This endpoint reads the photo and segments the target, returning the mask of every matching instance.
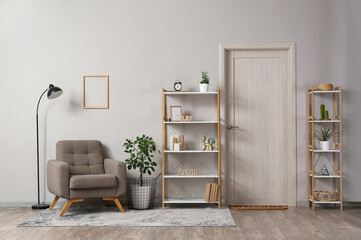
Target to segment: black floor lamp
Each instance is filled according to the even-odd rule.
[[[40,204],[40,191],[39,162],[39,140],[38,121],[38,113],[40,101],[43,95],[47,92],[48,92],[47,95],[48,99],[53,99],[58,97],[63,93],[62,89],[51,84],[50,84],[48,88],[42,93],[38,101],[36,112],[36,124],[37,144],[37,174],[38,200],[37,204],[32,205],[32,209],[44,209],[49,208],[50,205],[48,204]]]

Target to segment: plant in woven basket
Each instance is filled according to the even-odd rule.
[[[139,179],[140,177],[140,186],[143,186],[143,174],[147,173],[150,175],[155,171],[154,167],[158,164],[152,160],[154,152],[160,152],[157,148],[155,141],[149,136],[142,135],[141,138],[137,136],[135,140],[131,140],[127,139],[123,146],[125,148],[124,152],[128,153],[130,156],[125,161],[128,166],[128,170],[132,169],[139,169],[140,174]]]
[[[125,161],[128,166],[128,170],[132,169],[139,169],[140,174],[139,179],[140,184],[134,184],[130,186],[130,196],[132,204],[135,209],[146,209],[150,206],[151,193],[152,189],[149,184],[143,184],[143,174],[147,173],[150,175],[155,171],[154,167],[158,164],[152,160],[154,152],[161,152],[157,148],[155,141],[150,137],[144,135],[133,140],[126,139],[126,142],[122,145],[125,149],[124,151],[129,154],[129,158],[125,160]]]

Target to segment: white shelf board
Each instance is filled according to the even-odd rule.
[[[215,121],[211,120],[213,121],[197,121],[181,122],[163,122],[166,124],[217,124],[218,122],[219,121]]]
[[[341,152],[341,150],[337,149],[324,150],[318,149],[314,149],[314,152]],[[312,149],[309,149],[310,152],[312,152]]]
[[[319,175],[315,174],[314,178],[340,178],[340,175],[336,174],[324,175]],[[311,172],[309,175],[310,176],[312,176]]]
[[[218,178],[218,176],[214,174],[210,174],[196,175],[185,175],[171,174],[168,174],[164,175],[164,178]]]
[[[340,91],[339,90],[325,91],[316,91],[318,90],[312,92],[315,94],[322,93],[339,93]],[[311,94],[311,92],[308,93]]]
[[[330,204],[339,203],[340,205],[341,201],[337,200],[339,201],[319,201],[315,200],[316,205],[317,203],[322,204]],[[308,199],[312,202],[313,202],[312,198]]]
[[[206,93],[200,92],[164,92],[164,95],[216,95],[219,93],[215,92],[204,92]]]
[[[207,150],[206,151],[198,150],[186,150],[178,151],[166,150],[163,152],[168,153],[218,153],[218,150],[211,151]]]
[[[339,120],[314,120],[313,122],[316,123],[331,123],[335,122],[336,123],[341,121]],[[312,121],[310,120],[309,122],[311,123]]]
[[[214,203],[218,203],[218,201],[213,202],[209,202],[205,201],[202,199],[191,199],[187,200],[183,199],[166,199],[165,198],[164,203],[179,203],[183,204],[184,203],[188,204],[197,203],[207,204]]]

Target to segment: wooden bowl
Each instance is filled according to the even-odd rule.
[[[317,90],[322,91],[332,91],[333,89],[333,84],[318,84],[317,86]]]

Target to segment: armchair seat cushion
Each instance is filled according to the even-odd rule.
[[[92,174],[88,175],[75,175],[71,176],[70,181],[70,189],[91,189],[110,188],[116,188],[117,186],[117,178],[115,175],[107,174]]]

